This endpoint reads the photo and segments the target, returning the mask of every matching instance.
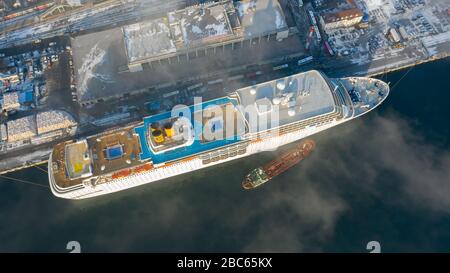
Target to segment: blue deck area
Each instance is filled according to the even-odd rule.
[[[181,158],[188,157],[197,153],[217,148],[238,142],[242,139],[238,136],[236,136],[232,139],[217,140],[204,143],[201,143],[199,137],[202,132],[202,124],[194,124],[195,132],[195,140],[191,145],[162,153],[158,154],[154,154],[148,145],[147,136],[148,128],[152,122],[159,121],[171,118],[171,111],[143,118],[144,119],[144,125],[134,128],[134,130],[139,136],[141,151],[140,158],[141,160],[152,159],[153,163],[157,164]],[[203,110],[210,106],[221,105],[229,103],[236,105],[236,101],[226,97],[224,97],[188,107],[191,114],[190,120],[194,121],[193,115],[195,111]]]
[[[106,156],[108,160],[111,160],[122,157],[123,153],[123,149],[122,146],[118,145],[117,145],[113,147],[111,147],[106,149]]]

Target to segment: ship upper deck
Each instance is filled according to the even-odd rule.
[[[97,137],[89,138],[88,141],[94,159],[93,164],[94,173],[97,174],[108,173],[128,167],[139,164],[139,159],[140,147],[137,135],[133,133],[131,129],[129,130],[120,131],[108,134]]]
[[[334,112],[336,103],[333,97],[333,90],[323,74],[314,70],[287,77],[242,88],[236,91],[240,102],[245,110],[245,116],[248,121],[252,119],[258,119],[258,122],[250,122],[250,132],[255,133],[309,118]]]
[[[61,143],[55,146],[52,156],[52,168],[53,176],[58,186],[63,188],[73,186],[81,183],[86,178],[98,176],[141,164],[139,159],[140,149],[138,136],[133,132],[132,128],[130,128],[102,134],[78,141]]]
[[[135,132],[139,135],[141,146],[141,151],[140,156],[141,160],[151,159],[154,164],[156,164],[192,156],[201,152],[235,143],[241,140],[241,136],[246,133],[246,125],[243,114],[236,108],[237,104],[236,100],[228,97],[224,97],[210,101],[176,109],[172,111],[159,114],[144,118],[143,125],[135,128]],[[161,129],[154,128],[153,124],[158,124]],[[169,123],[169,131],[164,128]],[[153,131],[160,131],[155,136]]]

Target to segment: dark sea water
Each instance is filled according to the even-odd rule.
[[[79,241],[83,252],[152,252],[269,251],[296,252],[367,252],[366,245],[368,241],[379,241],[383,252],[450,252],[450,144],[449,140],[450,94],[449,81],[450,59],[415,67],[397,84],[408,70],[391,73],[386,77],[394,88],[385,103],[364,117],[333,128],[312,137],[318,144],[311,156],[272,181],[253,191],[241,190],[241,180],[250,170],[274,158],[280,151],[268,152],[129,190],[89,200],[71,201],[55,198],[47,189],[0,179],[0,252],[66,252],[67,241]],[[9,175],[47,185],[46,174],[35,168]]]

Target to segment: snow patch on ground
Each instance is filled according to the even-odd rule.
[[[202,34],[202,33],[201,29],[197,26],[193,26],[192,29],[193,32],[197,34]]]
[[[240,17],[241,17],[247,14],[252,12],[256,7],[256,1],[252,0],[253,1],[245,2],[238,2],[238,12]]]
[[[87,87],[90,80],[96,77],[103,79],[108,80],[106,76],[101,74],[94,73],[95,68],[100,64],[104,62],[106,53],[106,51],[99,48],[97,43],[83,59],[83,63],[78,70],[78,74],[80,78],[80,84],[77,89],[82,97],[87,91]]]
[[[53,149],[51,148],[45,148],[26,154],[21,154],[20,156],[12,157],[5,158],[4,160],[0,160],[0,170],[4,170],[24,165],[25,163],[33,161],[34,162],[39,161],[39,159],[49,158],[48,157]]]
[[[433,36],[428,36],[421,39],[421,40],[427,51],[430,56],[436,55],[441,51],[437,49],[439,48],[437,47],[444,47],[448,50],[450,50],[450,31],[449,31]]]
[[[276,28],[279,29],[286,27],[286,24],[281,15],[279,11],[277,10],[275,10],[276,20],[275,18]]]

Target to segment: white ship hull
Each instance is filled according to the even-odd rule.
[[[65,192],[61,193],[62,189],[58,189],[50,171],[49,178],[52,192],[55,196],[68,199],[81,199],[88,198],[116,192],[138,186],[172,177],[178,175],[195,171],[206,167],[213,166],[261,152],[266,151],[274,150],[281,146],[291,143],[330,128],[347,121],[352,118],[321,126],[322,127],[307,129],[278,136],[256,142],[249,143],[246,153],[207,164],[203,164],[201,159],[197,158],[186,161],[180,160],[180,162],[166,166],[161,166],[147,172],[129,176],[124,178],[114,180],[94,186],[87,186],[83,185],[70,191],[64,190]],[[51,157],[49,162],[51,162]]]
[[[368,104],[354,104],[348,109],[342,105],[344,114],[342,118],[338,119],[335,118],[312,126],[308,126],[292,131],[288,131],[283,134],[276,134],[267,137],[250,134],[244,135],[241,141],[234,144],[238,145],[242,144],[246,145],[245,152],[229,154],[223,158],[220,158],[215,151],[228,150],[226,146],[220,147],[216,150],[197,154],[191,157],[180,158],[174,161],[153,165],[153,168],[139,173],[131,173],[124,177],[112,179],[103,179],[99,177],[98,183],[82,183],[72,186],[63,188],[59,187],[53,173],[53,153],[49,160],[49,180],[52,193],[57,197],[69,199],[79,199],[90,198],[123,190],[153,182],[163,180],[167,178],[201,169],[244,157],[264,151],[274,150],[281,146],[297,141],[368,113],[382,103],[388,95],[389,91],[388,85],[377,80],[365,78],[364,80],[369,82],[376,81],[380,83],[383,93],[379,93],[379,98],[376,93],[370,93],[370,97],[378,99],[368,107]],[[216,153],[215,157],[207,153],[209,152]],[[349,77],[350,81],[359,79]],[[287,126],[291,125],[291,123],[284,125]]]

